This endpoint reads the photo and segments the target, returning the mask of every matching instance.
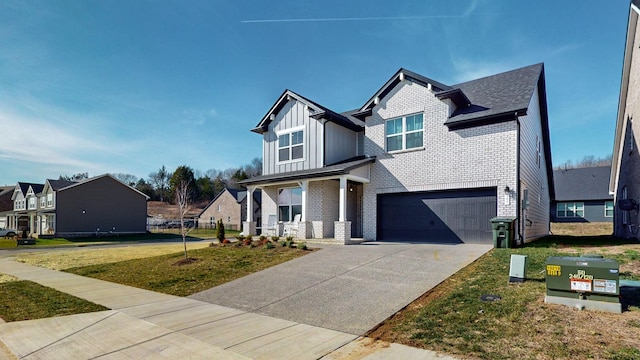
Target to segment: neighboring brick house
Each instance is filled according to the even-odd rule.
[[[463,242],[492,243],[490,219],[496,216],[517,218],[517,240],[526,241],[549,234],[549,210],[553,189],[544,70],[543,63],[522,68],[451,86],[446,85],[401,68],[359,109],[343,113],[337,113],[289,90],[285,91],[253,130],[263,136],[263,175],[242,182],[250,192],[260,188],[263,193],[263,229],[267,226],[269,215],[276,215],[280,222],[289,222],[299,213],[298,238],[332,238],[335,242],[348,243],[354,238],[374,240],[458,243]],[[255,225],[255,219],[249,216],[244,226],[250,230]]]
[[[13,194],[13,211],[7,216],[7,226],[27,233],[32,236],[89,236],[96,235],[145,233],[147,218],[147,196],[110,175],[106,174],[76,182],[57,180],[46,180],[45,184],[18,183]]]
[[[610,175],[611,166],[601,166],[599,167],[592,167],[558,170],[554,170],[553,176],[555,187],[555,198],[552,202],[551,211],[551,222],[613,222],[614,208],[613,195],[609,193],[608,186]]]
[[[631,0],[630,7],[623,63],[621,84],[616,125],[614,139],[614,144],[609,191],[614,194],[615,204],[626,203],[619,200],[631,200],[636,203],[640,203],[640,157],[637,140],[640,136],[640,49],[640,26],[638,26],[638,19],[640,12],[640,0]],[[614,217],[614,236],[629,238],[640,238],[638,233],[640,226],[640,214],[637,206],[631,209],[621,209],[618,205]]]
[[[241,230],[243,219],[246,219],[246,210],[247,192],[243,190],[225,188],[207,205],[197,217],[198,223],[198,227],[203,228],[214,228],[217,221],[221,219],[224,224],[226,229],[237,230]],[[252,205],[253,216],[258,222],[261,217],[261,192],[256,190],[253,194],[253,207]]]

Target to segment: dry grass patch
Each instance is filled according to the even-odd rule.
[[[24,253],[16,256],[16,260],[28,264],[56,270],[62,270],[75,267],[118,262],[135,259],[147,258],[161,255],[170,254],[183,251],[183,244],[163,244],[161,245],[141,245],[109,248],[97,247],[70,250],[70,249],[33,253]],[[209,243],[198,242],[200,243],[187,243],[188,250],[192,250],[207,247]]]
[[[640,305],[637,300],[622,314],[587,311],[580,311],[570,307],[544,303],[545,286],[544,275],[544,264],[547,256],[570,255],[587,252],[600,253],[621,263],[621,279],[640,279],[637,265],[640,258],[639,245],[635,243],[627,244],[618,239],[599,237],[590,238],[582,245],[576,237],[550,237],[520,249],[494,249],[469,266],[463,269],[414,302],[367,335],[373,338],[453,354],[458,357],[472,359],[609,359],[625,360],[640,359]],[[508,284],[508,269],[510,256],[514,253],[528,255],[527,280],[524,284]],[[484,294],[493,294],[501,296],[501,300],[493,302],[484,302],[479,299]]]
[[[613,223],[595,223],[551,223],[551,231],[553,235],[560,235],[583,236],[588,236],[613,235]]]
[[[0,274],[0,284],[3,283],[14,281],[17,281],[18,279],[10,275],[5,274],[1,273]]]

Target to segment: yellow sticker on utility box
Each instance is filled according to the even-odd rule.
[[[561,274],[561,266],[559,265],[546,265],[546,269],[548,277],[549,276],[560,276]]]

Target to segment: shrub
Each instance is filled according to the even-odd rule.
[[[282,247],[286,247],[287,246],[287,242],[285,241],[281,241],[280,244]]]
[[[265,242],[263,241],[267,240],[267,236],[263,235],[260,235],[259,239],[261,240],[259,241]]]
[[[279,236],[272,236],[271,239],[272,241],[277,242],[279,240]]]
[[[209,247],[214,247],[218,244],[213,243],[215,242],[210,242]]]
[[[217,221],[216,232],[216,236],[217,238],[221,243],[224,239],[225,241],[225,232],[224,225],[222,219],[221,219]]]
[[[240,241],[244,241],[245,240],[245,236],[243,234],[239,234],[238,236],[238,240]]]
[[[224,239],[220,242],[223,244],[229,244],[230,242],[230,240],[226,239]]]
[[[294,246],[294,241],[286,241],[286,246],[290,248],[293,248]]]
[[[308,248],[306,244],[307,243],[302,242],[297,245],[297,248],[303,250],[308,250]]]
[[[286,241],[291,242],[293,242],[294,238],[293,236],[287,236],[286,239]]]
[[[266,249],[271,249],[275,248],[275,245],[271,242],[266,242],[265,246],[263,247]]]

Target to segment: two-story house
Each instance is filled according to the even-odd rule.
[[[640,176],[640,154],[638,150],[638,143],[636,139],[640,138],[640,27],[638,21],[640,13],[640,0],[631,0],[630,5],[622,71],[622,75],[614,140],[614,145],[609,190],[613,195],[617,208],[614,214],[614,235],[619,237],[632,238],[640,238],[640,184],[638,180]]]
[[[496,216],[516,218],[517,241],[526,241],[549,234],[549,210],[553,189],[544,70],[543,63],[449,86],[404,69],[399,70],[357,110],[338,113],[289,90],[285,91],[253,130],[263,137],[263,175],[244,181],[250,192],[259,187],[263,194],[262,209],[263,229],[269,215],[276,215],[279,221],[289,222],[299,213],[298,238],[330,238],[337,242],[348,243],[354,239],[450,243],[488,243],[492,242],[491,219]],[[245,227],[251,230],[256,224],[249,215]]]
[[[105,234],[126,234],[146,232],[147,212],[147,196],[107,174],[76,182],[61,180],[46,180],[45,184],[17,183],[12,198],[14,205],[13,211],[7,215],[8,227],[14,228],[31,236],[87,236]]]
[[[42,190],[44,185],[42,184],[18,182],[15,188],[12,196],[13,206],[13,214],[8,217],[8,227],[15,229],[21,232],[25,231],[30,234],[37,225],[38,196]]]

